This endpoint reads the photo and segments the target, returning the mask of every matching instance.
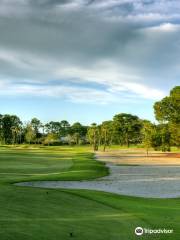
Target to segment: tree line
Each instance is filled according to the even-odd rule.
[[[180,86],[177,86],[170,91],[170,95],[155,103],[154,108],[155,116],[158,123],[153,123],[148,120],[141,119],[137,116],[125,113],[121,113],[114,116],[112,120],[102,122],[101,124],[94,123],[89,126],[85,126],[78,122],[71,125],[68,121],[64,120],[59,122],[51,121],[45,124],[43,124],[39,119],[34,118],[29,122],[23,123],[18,116],[6,114],[4,115],[0,115],[0,140],[1,144],[20,144],[24,143],[33,144],[56,145],[60,145],[64,144],[75,145],[91,144],[94,150],[97,151],[99,146],[103,146],[105,152],[106,147],[114,144],[130,146],[132,144],[142,144],[146,149],[148,154],[148,149],[152,147],[157,150],[170,151],[171,146],[175,146],[180,147]]]

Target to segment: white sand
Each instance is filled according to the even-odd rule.
[[[114,165],[111,163],[106,165],[110,168],[110,175],[105,177],[94,180],[88,181],[39,181],[18,183],[15,185],[21,186],[25,186],[47,188],[54,188],[77,189],[84,189],[105,191],[122,195],[136,196],[140,197],[157,198],[169,198],[180,197],[180,166],[156,166],[158,165],[150,166],[120,166]]]

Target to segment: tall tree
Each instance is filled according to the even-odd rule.
[[[84,143],[85,139],[87,132],[87,128],[88,127],[84,126],[78,122],[74,123],[71,127],[70,132],[72,136],[75,141],[76,144],[79,144],[81,139],[82,143],[83,141]]]
[[[151,146],[156,150],[161,150],[165,152],[166,151],[170,151],[170,138],[171,134],[170,133],[168,124],[159,124],[157,125],[153,125],[153,130],[150,134],[149,132],[149,136],[151,136]]]
[[[93,123],[88,129],[87,136],[90,143],[93,147],[94,151],[97,151],[99,146],[100,132],[99,126],[95,123]]]
[[[13,143],[14,139],[14,133],[15,135],[14,129],[19,129],[22,124],[22,123],[19,118],[15,115],[10,115],[6,114],[1,117],[1,130],[2,138],[5,144],[9,144]]]
[[[35,118],[34,117],[31,121],[31,125],[35,133],[39,133],[39,129],[41,126],[41,121],[39,119]]]
[[[34,142],[36,137],[36,133],[35,133],[34,129],[31,124],[27,124],[26,128],[25,139],[28,144],[30,144]]]
[[[160,101],[155,103],[154,106],[155,116],[157,120],[161,123],[168,123],[170,132],[171,134],[171,143],[180,147],[180,86],[177,86],[170,91],[170,95],[164,98]]]
[[[32,129],[33,127],[33,130],[35,134],[35,140],[37,143],[41,135],[40,133],[40,129],[42,125],[41,121],[39,119],[35,118],[34,117],[31,121],[31,124],[30,122]]]
[[[13,139],[12,137],[12,143],[15,144],[19,143],[18,142],[18,139],[20,143],[19,137],[20,138],[21,131],[21,127],[19,126],[14,126],[11,128],[12,134]]]
[[[65,136],[69,134],[70,129],[70,125],[68,121],[64,120],[63,119],[60,123],[61,127],[60,135],[64,137]]]
[[[173,122],[180,123],[180,86],[177,86],[170,91],[170,95],[162,99],[161,101],[157,102],[154,104],[155,116],[158,121],[165,122]]]
[[[129,114],[123,113],[122,113],[114,116],[113,120],[113,124],[115,131],[116,134],[118,134],[121,144],[126,144],[129,148],[130,143],[136,143],[140,142],[140,134],[142,126],[140,119],[137,116]]]
[[[101,129],[100,133],[101,137],[101,141],[103,145],[103,151],[105,151],[107,146],[111,144],[113,135],[113,122],[111,121],[104,121],[100,126],[100,131]]]
[[[146,150],[147,156],[148,156],[149,149],[152,147],[153,143],[154,128],[153,124],[150,121],[144,120],[142,122],[143,125],[141,133],[142,133],[142,142]]]
[[[49,124],[51,129],[51,133],[56,133],[54,134],[60,135],[61,129],[61,124],[62,123],[58,122],[51,121]]]

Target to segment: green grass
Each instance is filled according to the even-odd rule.
[[[63,190],[20,187],[12,185],[13,182],[36,180],[76,180],[91,179],[109,174],[103,163],[95,161],[93,153],[89,152],[89,148],[77,147],[78,148],[59,147],[47,147],[30,149],[26,146],[21,148],[9,147],[0,147],[0,240],[66,240],[70,239],[87,240],[116,240],[139,239],[160,239],[164,240],[173,239],[180,239],[180,199],[147,199],[123,196],[102,192],[83,190]],[[163,228],[174,229],[174,233],[169,235],[145,235],[142,237],[136,237],[133,230],[138,226],[149,228]],[[74,234],[70,238],[70,232]]]

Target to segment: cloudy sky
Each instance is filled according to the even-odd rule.
[[[176,0],[0,0],[0,89],[1,113],[18,114],[25,121],[35,116],[45,121],[66,119],[71,122],[80,121],[84,123],[98,122],[109,119],[116,113],[125,112],[136,114],[143,118],[153,119],[153,103],[168,94],[169,90],[173,87],[180,84],[180,2]]]

